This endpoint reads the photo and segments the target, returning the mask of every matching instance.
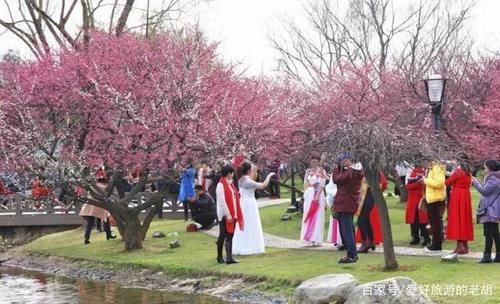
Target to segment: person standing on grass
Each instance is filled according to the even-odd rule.
[[[425,186],[425,196],[427,204],[427,209],[429,220],[431,226],[432,242],[430,246],[424,247],[428,251],[442,251],[443,231],[443,222],[442,218],[446,207],[445,203],[446,199],[446,193],[445,178],[446,168],[440,162],[430,162],[428,159],[425,166],[429,169],[426,177],[422,178],[422,182]]]
[[[349,152],[344,152],[338,159],[340,162],[339,166],[335,168],[332,173],[332,180],[337,186],[337,192],[335,197],[335,201],[333,205],[333,212],[335,212],[339,219],[342,240],[347,250],[347,255],[339,260],[339,263],[355,263],[358,259],[354,234],[354,229],[353,218],[358,208],[361,197],[361,189],[362,181],[364,176],[361,168],[355,168],[353,161],[353,155]]]
[[[415,165],[415,166],[409,169],[405,183],[408,196],[405,217],[406,224],[410,224],[411,234],[411,238],[410,245],[418,245],[420,242],[420,235],[423,239],[422,246],[425,247],[430,245],[430,238],[426,226],[428,222],[428,218],[426,210],[422,210],[419,205],[424,195],[424,189],[425,187],[421,181],[425,175],[425,170],[420,163]]]
[[[468,254],[469,252],[468,241],[472,241],[474,238],[473,231],[472,208],[472,203],[470,190],[472,178],[470,166],[464,162],[454,170],[450,176],[445,182],[446,186],[451,188],[448,210],[447,239],[457,241],[457,245],[454,251],[457,254]]]
[[[380,216],[372,194],[365,178],[361,187],[363,188],[362,195],[361,206],[358,207],[359,213],[357,223],[359,228],[356,234],[356,241],[361,241],[361,246],[357,249],[358,253],[368,253],[369,250],[375,251],[375,244],[379,244],[383,242],[383,237]],[[387,189],[388,181],[382,171],[379,172],[379,186],[382,193]]]
[[[326,204],[325,199],[324,189],[326,182],[326,172],[320,165],[320,157],[314,154],[310,159],[310,168],[306,170],[304,181],[304,197],[303,216],[300,240],[305,243],[306,246],[321,246],[324,237],[325,207]]]
[[[268,174],[264,182],[260,183],[253,180],[257,178],[257,167],[246,160],[241,166],[241,173],[242,175],[238,183],[241,196],[241,206],[245,224],[245,231],[236,226],[233,241],[233,254],[238,255],[245,255],[260,254],[265,252],[265,245],[263,231],[258,207],[255,195],[255,189],[264,189],[269,185],[271,178],[276,174],[273,172]]]
[[[240,203],[240,194],[238,190],[233,184],[234,170],[233,166],[227,165],[220,170],[221,177],[217,185],[216,191],[217,213],[219,224],[219,234],[217,242],[217,262],[229,264],[238,263],[238,261],[234,260],[232,254],[232,243],[234,232],[236,228],[236,224],[238,224],[240,230],[244,231],[244,220]],[[224,245],[226,250],[226,258],[224,261],[222,254]]]
[[[178,201],[182,203],[184,211],[184,217],[185,221],[188,221],[189,211],[189,200],[196,198],[195,197],[195,193],[194,189],[195,183],[195,175],[196,173],[191,161],[189,159],[188,164],[181,174],[180,181],[180,190],[179,194]]]
[[[481,195],[478,211],[483,211],[485,215],[479,216],[478,214],[478,223],[483,224],[483,228],[485,239],[485,247],[483,257],[478,263],[483,263],[500,262],[500,236],[498,223],[500,222],[500,162],[493,160],[487,160],[484,164],[485,175],[483,184],[474,177],[472,184]],[[493,261],[491,255],[493,243],[495,243],[496,255]]]

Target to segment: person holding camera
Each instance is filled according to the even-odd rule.
[[[275,173],[269,173],[266,178],[262,183],[256,182],[257,172],[258,168],[250,162],[246,161],[241,166],[241,176],[238,182],[241,196],[241,202],[240,202],[245,224],[245,230],[240,229],[237,226],[236,228],[233,240],[233,255],[246,255],[261,254],[265,252],[265,244],[264,237],[259,210],[255,196],[255,189],[266,189]]]
[[[500,262],[500,236],[498,223],[500,222],[500,162],[493,160],[487,160],[484,164],[485,175],[483,184],[477,178],[473,178],[472,184],[482,196],[481,197],[479,207],[477,211],[478,223],[483,224],[483,228],[485,239],[485,247],[483,257],[478,263],[485,263]],[[496,255],[493,261],[491,255],[493,243],[495,241]]]
[[[332,180],[337,186],[337,192],[335,198],[335,202],[333,205],[333,211],[339,220],[342,240],[347,250],[347,255],[339,260],[339,263],[353,263],[358,260],[354,232],[354,226],[353,219],[354,215],[358,209],[361,198],[361,188],[364,175],[361,169],[354,166],[352,153],[346,152],[339,156],[338,161],[341,163],[332,171]]]

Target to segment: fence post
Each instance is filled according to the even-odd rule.
[[[11,204],[16,206],[16,215],[22,215],[22,204],[23,202],[20,196],[15,196],[11,199],[15,202],[15,204]]]

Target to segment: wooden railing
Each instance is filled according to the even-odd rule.
[[[83,219],[78,215],[81,207],[79,204],[64,204],[53,198],[49,198],[38,200],[18,194],[11,195],[0,195],[0,227],[5,226],[47,226],[80,225]],[[176,201],[177,195],[166,195],[161,211],[161,217],[170,218],[181,218],[183,209]],[[143,199],[147,200],[147,198],[154,193],[149,192],[139,193],[130,201],[129,206],[132,207],[142,203]],[[146,209],[143,214],[147,213]]]

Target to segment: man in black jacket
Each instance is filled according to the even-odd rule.
[[[217,216],[216,207],[215,201],[209,193],[205,191],[201,185],[196,185],[195,188],[196,196],[197,196],[196,200],[191,201],[190,204],[192,219],[197,225],[198,229],[210,229],[215,224]]]

